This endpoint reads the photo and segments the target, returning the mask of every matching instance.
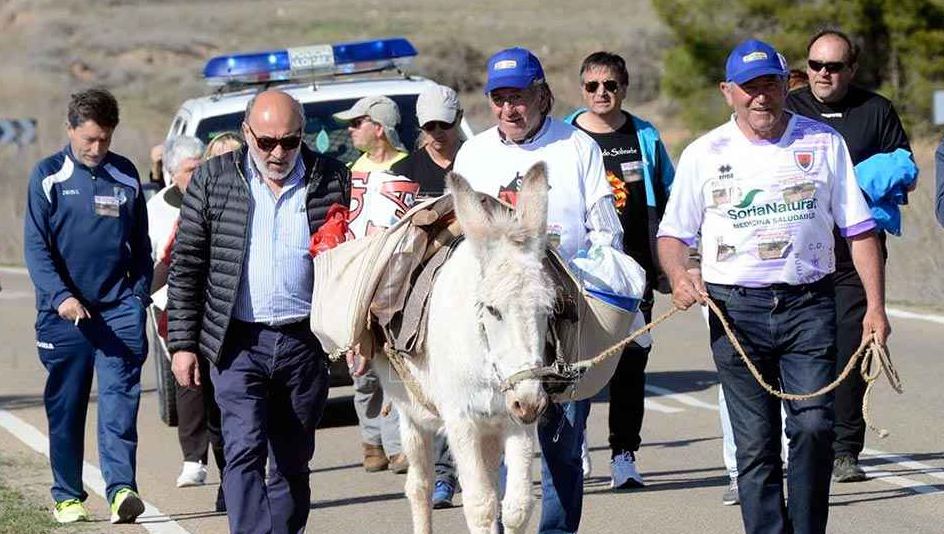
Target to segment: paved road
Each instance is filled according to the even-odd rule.
[[[717,410],[717,381],[706,347],[706,333],[699,314],[691,311],[669,320],[656,333],[656,346],[649,363],[648,405],[639,464],[648,484],[644,490],[616,494],[608,488],[607,403],[595,403],[589,425],[589,440],[595,471],[587,482],[582,533],[617,532],[727,534],[741,531],[738,507],[724,507],[719,500],[728,480],[721,459],[721,444]],[[868,436],[869,453],[862,460],[874,479],[860,484],[833,485],[830,534],[900,533],[939,534],[944,530],[944,426],[940,422],[944,373],[944,324],[917,319],[892,317],[894,332],[890,345],[905,384],[906,395],[898,397],[883,383],[874,398],[875,419],[893,433],[883,440]],[[312,479],[313,500],[308,533],[357,532],[361,534],[411,533],[408,506],[402,492],[403,477],[388,473],[366,474],[360,467],[358,432],[351,419],[347,389],[333,391],[334,402],[326,415],[331,426],[319,430]],[[158,419],[152,364],[147,362],[140,419],[139,480],[143,497],[173,519],[153,519],[146,525],[151,533],[202,534],[226,533],[225,517],[211,513],[218,477],[211,474],[211,486],[178,490],[173,486],[181,461],[175,430],[162,425]],[[40,430],[46,429],[41,399],[44,373],[34,353],[32,292],[27,276],[4,270],[1,274],[4,290],[0,294],[0,408]],[[464,532],[461,508],[434,512],[434,527],[439,532]],[[93,431],[87,439],[86,461],[98,465]],[[25,449],[11,434],[0,430],[0,446]],[[120,527],[108,532],[140,532],[142,527]],[[88,429],[95,429],[95,410],[89,413]],[[93,497],[95,508],[104,509],[99,497]]]

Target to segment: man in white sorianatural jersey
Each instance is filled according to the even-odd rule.
[[[746,352],[768,381],[790,393],[808,393],[827,385],[835,374],[835,309],[831,275],[835,266],[833,223],[850,243],[853,260],[866,290],[868,307],[863,323],[864,334],[884,343],[890,331],[884,308],[884,271],[873,219],[857,184],[844,139],[827,125],[782,110],[786,94],[786,61],[767,43],[751,40],[739,44],[730,54],[721,91],[734,112],[731,120],[693,142],[681,155],[672,192],[659,231],[659,256],[672,284],[674,305],[683,308],[703,302],[705,292],[721,307]],[[788,506],[784,506],[782,464],[780,457],[780,400],[766,393],[750,374],[724,333],[718,319],[710,317],[711,348],[728,403],[736,443],[742,516],[747,534],[824,534],[828,516],[828,498],[833,456],[833,399],[831,393],[805,401],[786,401],[786,433],[790,440],[790,460],[787,474]],[[702,234],[702,279],[686,270],[689,243]]]
[[[464,143],[455,158],[454,171],[466,178],[473,188],[515,205],[521,180],[531,166],[540,161],[546,162],[550,189],[548,195],[548,242],[556,246],[565,260],[573,259],[580,249],[589,249],[591,244],[608,245],[622,251],[622,230],[616,211],[611,189],[605,177],[602,155],[598,146],[589,136],[573,127],[549,116],[554,100],[539,61],[530,51],[520,48],[510,48],[496,53],[488,60],[488,78],[485,91],[496,126],[483,132]],[[542,451],[542,510],[539,533],[575,533],[580,522],[583,492],[581,449],[590,400],[549,406],[537,429]]]

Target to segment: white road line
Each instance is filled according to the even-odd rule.
[[[0,409],[0,425],[15,437],[35,451],[47,457],[49,456],[49,443],[47,437],[34,427],[6,410]],[[163,513],[154,505],[144,500],[145,506],[145,512],[138,519],[138,523],[152,534],[191,534],[170,517]],[[85,461],[83,466],[83,481],[87,487],[102,498],[106,500],[105,484],[100,469]]]
[[[920,494],[944,493],[944,486],[937,486],[925,484],[905,477],[899,476],[887,471],[884,471],[879,468],[860,464],[860,467],[865,471],[870,474],[870,479],[889,483],[900,487],[905,488]]]
[[[12,274],[24,275],[28,274],[28,269],[20,267],[14,267],[4,266],[0,268],[0,272],[4,272]]]
[[[916,461],[906,456],[884,452],[872,449],[864,449],[863,453],[867,459],[876,459],[888,463],[896,464],[908,469],[916,471],[920,471],[919,475],[925,475],[944,480],[944,468],[935,467],[927,464]]]
[[[932,322],[940,324],[944,324],[944,316],[932,314],[911,312],[903,309],[895,308],[886,308],[886,312],[888,316],[893,317],[907,319],[920,320]]]
[[[677,393],[668,389],[651,385],[646,385],[645,390],[676,401],[681,404],[712,411],[719,411],[718,405],[705,402],[700,400],[693,396],[685,394]]]
[[[651,410],[652,411],[670,414],[675,413],[680,413],[685,410],[678,408],[670,407],[647,398],[648,399],[644,399],[644,407],[647,411]]]
[[[0,292],[0,300],[15,300],[31,298],[35,295],[31,292],[23,291],[9,291],[5,290]]]

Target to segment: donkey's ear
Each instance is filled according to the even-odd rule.
[[[529,169],[522,181],[522,185],[518,194],[517,206],[516,210],[518,219],[523,229],[533,238],[544,238],[547,232],[548,194],[549,188],[548,184],[546,166],[544,162],[538,162]]]
[[[449,172],[445,179],[448,192],[452,194],[456,217],[466,238],[472,241],[481,241],[485,236],[486,229],[490,227],[491,215],[482,202],[482,196],[477,193],[462,176],[454,172]]]

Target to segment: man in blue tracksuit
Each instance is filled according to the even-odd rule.
[[[588,134],[601,147],[607,179],[613,191],[616,207],[623,230],[623,250],[645,269],[647,276],[647,288],[640,308],[647,322],[651,320],[654,289],[660,288],[660,274],[656,252],[655,237],[674,177],[674,167],[656,128],[651,124],[623,110],[622,105],[628,91],[628,72],[623,57],[609,52],[601,51],[589,55],[582,63],[580,71],[582,95],[586,106],[568,116],[565,121]],[[634,343],[626,347],[610,383],[609,440],[611,451],[611,488],[626,489],[643,486],[643,479],[636,465],[636,455],[641,443],[640,434],[644,412],[645,369],[650,349]],[[664,292],[668,288],[663,281],[661,287]]]
[[[112,134],[119,121],[117,101],[107,90],[91,89],[73,95],[69,105],[67,132],[70,144],[37,164],[30,178],[24,240],[26,262],[35,288],[37,309],[36,340],[40,359],[48,371],[44,399],[49,425],[50,455],[53,477],[54,518],[61,523],[88,520],[82,503],[88,496],[81,485],[86,415],[94,369],[98,378],[98,438],[100,462],[113,523],[133,522],[145,509],[135,483],[137,436],[136,423],[140,394],[140,372],[146,356],[145,313],[153,271],[144,200],[135,166],[128,160],[109,151]]]

